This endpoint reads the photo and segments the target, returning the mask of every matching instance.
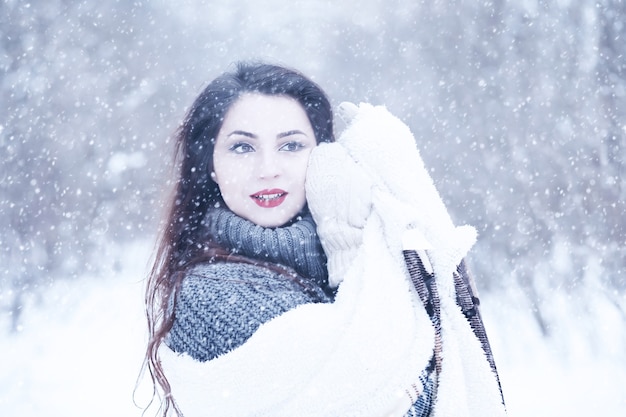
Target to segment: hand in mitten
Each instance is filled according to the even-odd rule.
[[[337,143],[322,143],[313,150],[310,156],[306,182],[306,191],[308,206],[317,224],[319,237],[328,259],[329,282],[334,288],[342,281],[346,272],[355,258],[362,243],[363,228],[371,211],[372,180],[354,161],[343,147]]]
[[[342,102],[337,108],[337,113],[344,122],[349,125],[359,112],[359,107],[353,103],[349,102]]]
[[[338,112],[344,119],[350,120],[347,129],[338,137],[338,142],[345,146],[350,155],[372,175],[380,186],[388,191],[397,199],[418,209],[432,204],[440,199],[430,177],[423,164],[414,138],[409,128],[400,120],[394,116],[384,106],[374,106],[362,102],[358,107],[351,103],[344,102],[339,105]],[[447,215],[445,208],[441,205],[440,209]]]
[[[475,236],[471,228],[455,228],[444,204],[436,189],[419,153],[415,139],[407,126],[383,107],[362,103],[358,107],[350,103],[343,103],[339,106],[338,113],[351,121],[337,140],[346,148],[350,155],[375,181],[377,189],[381,190],[381,195],[388,195],[384,209],[395,233],[417,229],[433,248],[445,249],[446,263],[458,262],[473,243]]]

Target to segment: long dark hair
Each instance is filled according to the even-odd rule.
[[[251,93],[285,96],[297,100],[305,111],[313,128],[318,143],[334,141],[331,105],[323,90],[315,83],[296,71],[279,66],[260,63],[238,63],[234,71],[222,74],[207,85],[193,103],[175,137],[174,165],[178,171],[173,198],[156,248],[154,262],[148,277],[145,299],[149,334],[149,340],[144,365],[149,371],[156,393],[162,394],[160,411],[166,416],[171,408],[176,414],[182,415],[171,395],[171,389],[160,363],[158,351],[174,320],[171,305],[186,269],[198,262],[234,261],[241,262],[246,259],[234,257],[202,234],[201,222],[208,210],[223,203],[218,186],[209,175],[213,170],[213,155],[215,140],[228,110],[242,94]]]

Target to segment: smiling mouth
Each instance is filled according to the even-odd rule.
[[[263,190],[250,196],[257,205],[264,208],[271,208],[276,207],[283,203],[288,193],[282,190]]]

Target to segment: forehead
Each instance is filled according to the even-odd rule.
[[[293,98],[279,95],[267,95],[255,93],[246,93],[236,100],[226,114],[222,128],[236,125],[239,129],[246,126],[255,126],[272,125],[276,127],[292,125],[295,126],[304,124],[310,127],[310,123],[308,117],[301,104]]]

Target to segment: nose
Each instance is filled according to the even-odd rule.
[[[273,152],[269,151],[267,152],[261,152],[259,160],[257,165],[258,175],[261,179],[275,178],[279,176],[281,172],[281,168],[278,156]]]

